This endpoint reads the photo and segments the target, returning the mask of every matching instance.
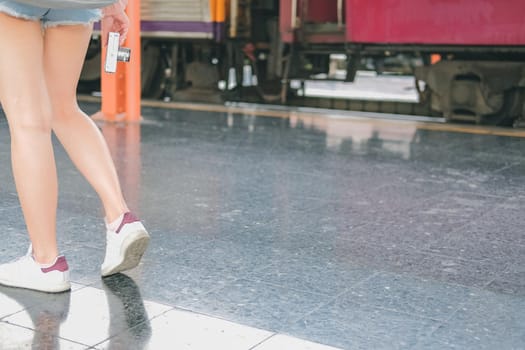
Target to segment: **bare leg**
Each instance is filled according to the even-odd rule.
[[[0,36],[0,46],[2,50],[0,57],[0,99],[8,120],[11,137],[11,152],[14,178],[26,224],[33,247],[34,257],[38,263],[51,263],[58,255],[56,235],[57,179],[51,136],[51,108],[46,87],[43,65],[43,39],[39,22],[22,20],[0,13],[0,33],[12,33]]]
[[[92,30],[90,26],[77,25],[73,26],[61,26],[46,29],[44,44],[44,65],[45,75],[53,112],[52,128],[74,163],[98,194],[102,201],[107,219],[112,221],[128,210],[122,194],[116,170],[104,138],[94,122],[79,109],[76,97],[76,89],[85,55]]]
[[[45,75],[53,112],[53,118],[52,123],[53,129],[74,163],[98,193],[103,203],[108,221],[112,221],[128,210],[122,194],[117,174],[104,138],[92,120],[79,110],[76,99],[76,88],[86,50],[88,45],[91,28],[82,25],[48,28],[45,33],[44,50],[44,59]],[[132,213],[124,216],[118,228],[108,228],[106,235],[106,253],[101,268],[101,276],[107,276],[133,268],[138,265],[142,256],[147,248],[150,237],[141,222]]]

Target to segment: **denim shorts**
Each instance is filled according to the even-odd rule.
[[[43,8],[30,5],[24,4],[9,0],[0,0],[0,12],[19,18],[30,20],[41,21],[43,29],[44,28],[61,25],[67,25],[90,24],[97,21],[101,18],[101,9],[57,9]]]

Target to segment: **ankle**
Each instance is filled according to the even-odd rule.
[[[34,251],[33,250],[33,255],[32,253],[33,258],[37,264],[44,265],[48,265],[54,263],[59,254],[57,253],[59,252],[43,253],[38,253]]]
[[[116,231],[121,224],[123,219],[124,219],[125,213],[123,213],[113,220],[110,221],[106,216],[105,220],[106,228],[111,231]]]
[[[119,209],[115,210],[106,210],[105,222],[109,223],[113,222],[120,218],[126,213],[130,211],[127,207],[128,206],[124,206]]]

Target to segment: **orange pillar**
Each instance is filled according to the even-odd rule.
[[[213,12],[214,16],[213,21],[219,23],[224,23],[226,18],[226,0],[215,0],[217,1],[213,1],[215,8]]]
[[[121,62],[117,63],[117,73],[106,73],[104,70],[104,63],[106,52],[106,48],[102,47],[101,78],[101,92],[102,96],[101,111],[95,114],[92,118],[107,121],[114,121],[137,122],[141,120],[141,111],[140,107],[141,99],[141,78],[140,73],[141,67],[140,14],[140,0],[129,1],[126,11],[130,21],[130,25],[126,41],[123,46],[127,47],[131,49],[131,54],[130,61],[125,63]]]

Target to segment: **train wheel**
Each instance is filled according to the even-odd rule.
[[[522,116],[524,103],[525,103],[525,89],[512,89],[504,93],[503,102],[503,106],[499,112],[494,114],[483,116],[481,122],[483,124],[489,125],[504,126],[512,126],[516,120],[517,120]]]
[[[523,104],[525,100],[523,89],[520,85],[525,73],[525,65],[521,62],[475,61],[455,61],[441,61],[430,66],[416,68],[415,73],[417,81],[424,81],[431,92],[431,103],[432,109],[441,112],[447,121],[506,126],[512,125],[520,116],[523,112]]]

